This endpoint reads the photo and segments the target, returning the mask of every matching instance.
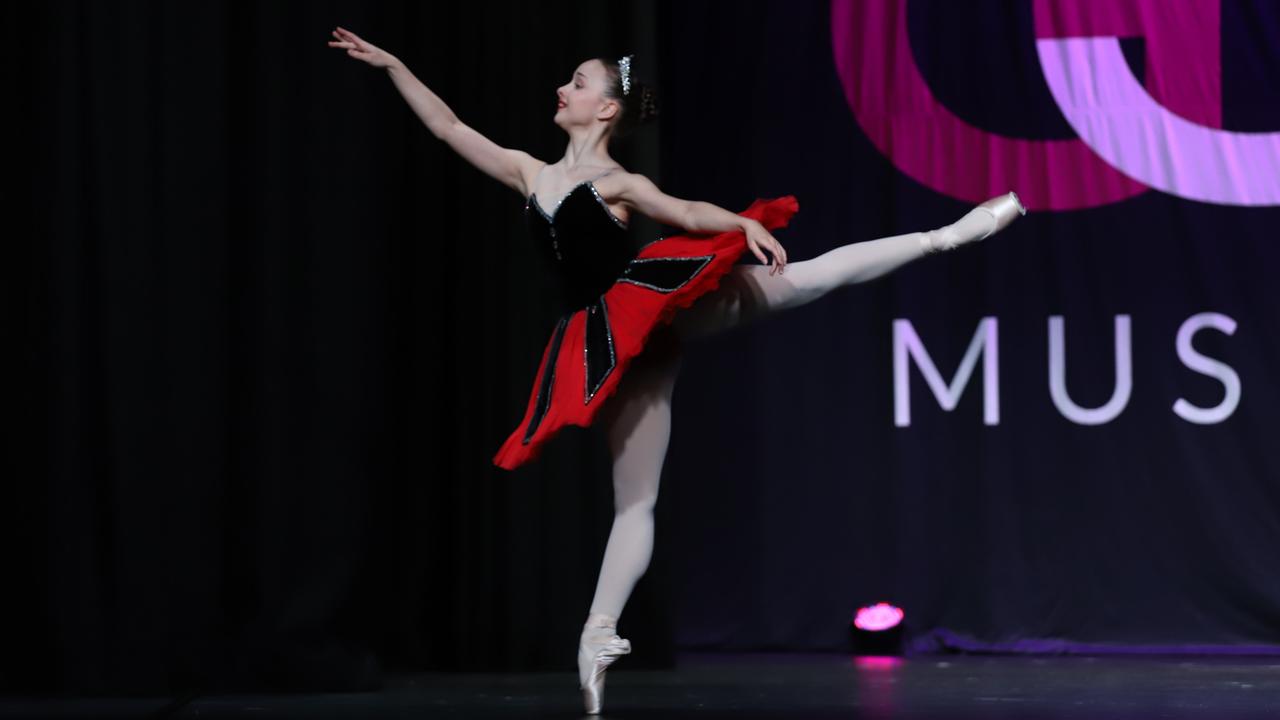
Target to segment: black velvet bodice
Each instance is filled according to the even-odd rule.
[[[627,234],[626,225],[613,214],[592,183],[587,181],[573,187],[554,209],[546,210],[539,204],[535,193],[526,202],[526,219],[530,234],[540,251],[560,275],[568,310],[576,310],[594,303],[619,277],[636,254]]]

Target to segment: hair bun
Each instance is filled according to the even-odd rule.
[[[655,88],[639,78],[644,77],[643,72],[637,74],[634,54],[617,59],[601,57],[597,58],[604,66],[608,74],[604,96],[618,101],[621,106],[621,112],[614,125],[613,136],[618,138],[628,136],[635,128],[646,123],[658,115],[658,94]],[[625,89],[622,84],[624,69],[627,82]],[[639,68],[643,71],[643,62]]]

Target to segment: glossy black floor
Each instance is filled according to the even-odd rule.
[[[800,719],[935,720],[991,718],[1013,720],[1075,720],[1185,718],[1280,720],[1280,658],[947,656],[879,659],[831,655],[761,654],[687,654],[672,671],[628,671],[622,661],[609,673],[603,719],[687,718]],[[583,718],[575,676],[568,672],[538,674],[423,674],[388,678],[386,689],[377,693],[342,694],[210,696],[189,699],[48,701],[12,699],[0,702],[3,717],[348,718]]]

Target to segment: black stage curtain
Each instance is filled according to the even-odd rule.
[[[654,7],[647,3],[86,3],[8,3],[0,13],[15,36],[4,48],[11,144],[9,242],[18,259],[8,266],[19,366],[8,384],[13,447],[7,454],[5,688],[102,693],[231,687],[354,689],[376,686],[380,671],[400,669],[571,669],[613,512],[606,449],[595,432],[569,432],[536,466],[506,474],[488,460],[522,415],[555,305],[522,230],[522,199],[463,162],[426,130],[383,74],[326,45],[331,27],[343,25],[398,56],[464,120],[499,143],[555,160],[564,151],[564,135],[551,121],[555,91],[586,58],[637,53],[657,72]],[[672,633],[660,554],[627,609],[627,632],[648,638],[632,655],[635,667],[669,664]],[[622,162],[656,176],[655,133],[619,150]]]

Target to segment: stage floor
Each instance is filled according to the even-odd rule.
[[[834,654],[683,654],[675,671],[627,670],[624,657],[609,673],[604,718],[719,718],[821,720],[828,718],[942,720],[987,718],[1015,720],[1153,720],[1159,718],[1280,719],[1280,658],[935,656],[906,659],[874,659]],[[584,718],[574,673],[484,674],[430,673],[388,677],[385,690],[374,693],[208,696],[187,699],[38,701],[9,698],[0,702],[2,717],[355,718]]]

